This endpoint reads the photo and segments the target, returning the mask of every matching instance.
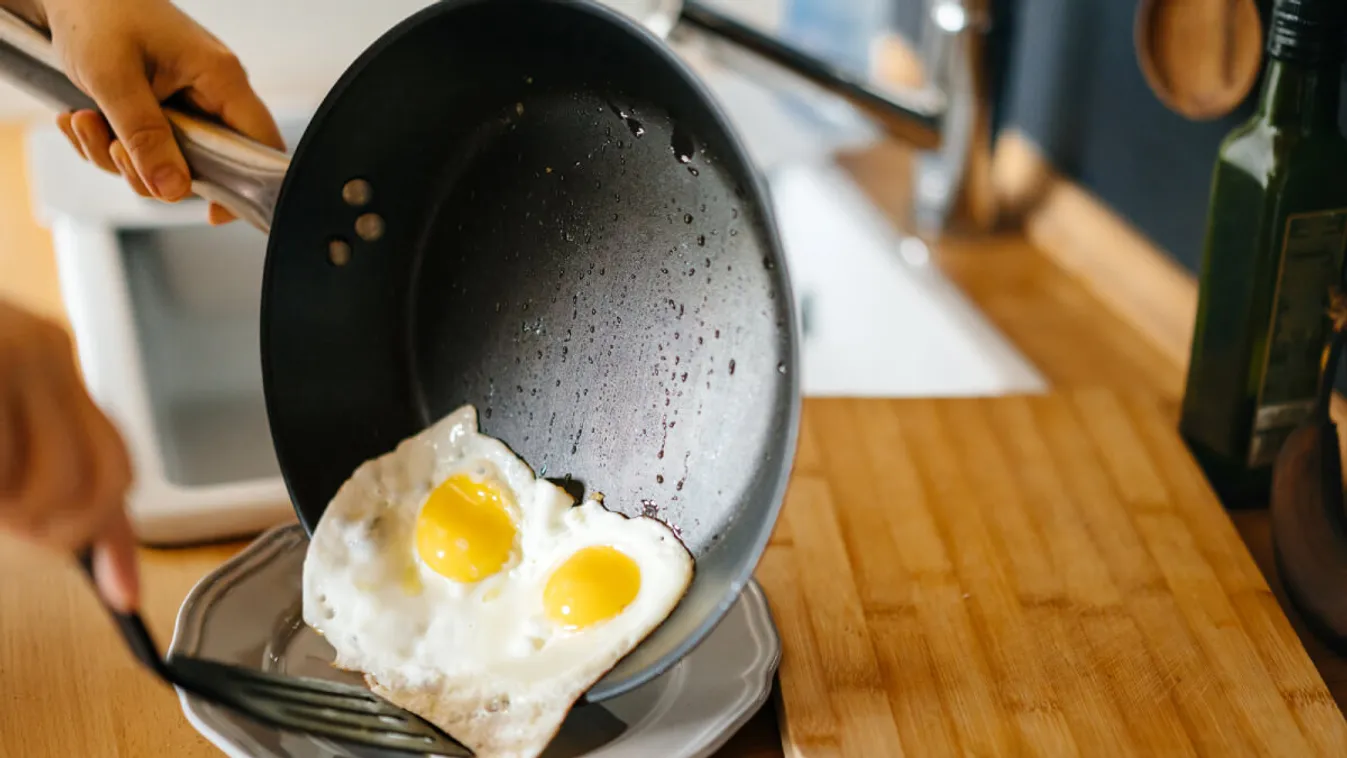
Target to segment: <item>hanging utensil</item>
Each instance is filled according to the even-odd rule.
[[[1261,71],[1263,44],[1262,24],[1254,0],[1142,0],[1138,7],[1134,28],[1134,38],[1139,63],[1148,84],[1157,97],[1170,109],[1190,120],[1211,120],[1228,114],[1248,96]]]

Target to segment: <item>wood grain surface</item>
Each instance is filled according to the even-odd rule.
[[[1217,505],[1162,412],[1147,398],[1100,389],[1032,397],[944,400],[807,400],[796,471],[779,526],[759,570],[784,641],[779,701],[787,753],[793,756],[1084,755],[1347,755],[1347,725],[1224,512]],[[0,545],[0,756],[216,756],[183,718],[175,698],[131,662],[78,571],[64,559],[7,540]],[[147,619],[164,644],[180,601],[195,581],[239,548],[234,544],[184,550],[144,550]],[[752,731],[722,751],[723,756],[770,755]]]
[[[70,561],[0,535],[0,756],[7,758],[217,758],[223,754],[197,733],[185,718],[175,695],[139,668],[132,659],[80,573]],[[188,591],[201,578],[243,547],[243,542],[175,550],[145,550],[141,551],[147,623],[163,648],[170,642],[177,610]],[[782,755],[774,712],[768,707],[722,747],[715,758],[777,758]]]
[[[173,692],[138,667],[73,561],[0,537],[0,756],[122,758],[145,756],[218,757],[221,753],[198,735],[184,717]],[[176,551],[141,551],[146,621],[163,649],[170,641],[178,606],[197,580],[239,549],[240,544]]]
[[[0,755],[4,758],[218,758],[222,753],[198,734],[185,718],[175,695],[139,668],[127,652],[81,574],[68,560],[0,535]],[[141,550],[146,620],[162,649],[168,646],[180,602],[196,582],[243,547],[241,542],[185,549]],[[778,758],[783,754],[774,712],[767,707],[718,752],[716,758]]]
[[[1100,389],[1034,397],[964,400],[809,400],[797,468],[781,521],[759,572],[786,644],[780,675],[783,731],[789,756],[1082,755],[1347,756],[1347,724],[1225,512],[1219,507],[1165,415],[1150,398]]]
[[[1217,547],[1189,536],[1181,555],[1201,554],[1206,566],[1179,563],[1182,592],[1165,599],[1146,594],[1161,566],[1136,525],[1134,509],[1156,518],[1147,499],[1158,494],[1188,524],[1172,493],[1183,493],[1153,456],[1162,455],[1135,434],[1124,459],[1152,472],[1124,489],[1088,429],[1077,396],[994,401],[1027,407],[1031,432],[1022,440],[975,401],[902,401],[857,407],[854,401],[809,401],[797,479],[778,533],[758,572],[765,585],[802,576],[800,556],[820,545],[809,531],[797,542],[800,503],[812,503],[807,517],[836,525],[826,539],[848,551],[819,561],[852,587],[851,600],[909,600],[841,615],[845,636],[821,649],[815,628],[820,613],[786,613],[806,606],[821,583],[796,584],[771,596],[788,650],[779,702],[790,718],[791,755],[844,755],[839,724],[859,729],[845,740],[847,749],[902,747],[912,756],[993,744],[992,754],[1014,754],[1024,721],[1076,718],[1046,752],[1090,755],[1096,727],[1080,726],[1079,715],[1104,715],[1097,728],[1111,734],[1139,719],[1124,704],[1176,716],[1191,747],[1202,743],[1190,735],[1265,733],[1242,715],[1266,706],[1268,678],[1273,681],[1272,713],[1256,722],[1284,726],[1289,711],[1300,733],[1265,754],[1292,754],[1307,741],[1318,753],[1341,754],[1342,724],[1240,544],[1217,532]],[[74,569],[63,560],[0,540],[0,756],[219,756],[183,719],[175,698],[135,669]],[[1058,387],[1105,386],[1120,392],[1084,392],[1113,398],[1128,428],[1143,417],[1148,429],[1171,430],[1182,369],[1130,320],[1122,321],[1074,271],[1063,270],[1017,236],[942,242],[932,259]],[[61,318],[49,237],[29,217],[19,129],[0,129],[0,195],[0,295]],[[178,605],[193,582],[239,548],[238,544],[173,551],[144,551],[147,607],[151,625],[165,644]],[[944,456],[967,435],[945,427],[930,450],[914,450],[933,438],[911,422],[876,425],[905,411],[908,402],[939,420],[951,412],[943,403],[964,403],[975,410],[1001,463],[978,475],[962,459],[906,479],[887,472],[912,472],[930,456]],[[1093,557],[1055,577],[1060,587],[1112,586],[1115,600],[1100,604],[1031,603],[1014,582],[1040,576],[1028,570],[1091,554],[1076,542],[1048,544],[1063,530],[1099,541]],[[843,162],[875,202],[891,213],[903,204],[902,149],[883,145]],[[1005,689],[1008,674],[1041,665],[1048,653],[1023,651],[1024,635],[1046,634],[1038,619],[1056,618],[1065,656],[1099,652],[1071,677],[1058,680],[1066,656],[1028,679],[1049,700],[1024,700],[1025,684]],[[767,758],[781,755],[774,714],[767,708],[720,752],[721,757]],[[1262,676],[1216,666],[1207,652],[1215,640],[1243,634]],[[1264,513],[1235,517],[1266,573],[1272,571]],[[1347,662],[1306,638],[1329,682],[1347,683]],[[1040,551],[991,569],[968,564],[977,556],[1008,554],[1025,539]],[[818,653],[844,650],[879,668],[849,683],[842,676],[856,671]],[[979,482],[1019,482],[1007,497],[981,491],[958,504],[950,499]],[[901,446],[844,462],[859,440],[878,436]],[[882,525],[880,542],[857,549],[849,540],[866,523]],[[936,544],[905,559],[896,546],[932,532]],[[1101,677],[1108,698],[1061,701]],[[1005,531],[1000,508],[1011,508],[1035,530]],[[819,440],[828,423],[859,429],[861,436]],[[879,471],[882,476],[834,485],[840,471]],[[1085,520],[1101,502],[1123,513],[1112,520]],[[852,513],[848,493],[874,491],[876,499]],[[977,587],[996,585],[1008,593],[994,604]],[[1152,646],[1152,636],[1171,628],[1182,633]],[[1079,515],[1074,527],[1054,526],[1062,513]],[[1219,602],[1204,594],[1215,581],[1225,595]],[[1166,409],[1157,428],[1147,404]],[[1119,521],[1133,525],[1114,538],[1109,528]],[[881,591],[858,580],[896,582]],[[935,482],[954,469],[964,481]],[[1142,396],[1119,401],[1128,388],[1140,388]],[[1049,461],[1045,467],[1023,468],[1024,460]],[[964,549],[967,528],[980,536]],[[1053,413],[1037,409],[1044,403],[1061,404]],[[905,513],[926,514],[909,526]],[[1198,611],[1178,610],[1195,598]],[[893,505],[907,492],[919,498]]]

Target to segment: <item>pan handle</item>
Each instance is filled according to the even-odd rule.
[[[218,203],[264,232],[269,232],[279,191],[290,161],[286,154],[255,142],[226,127],[176,108],[166,107],[165,112],[193,176],[192,189],[195,194]],[[65,75],[47,35],[8,10],[0,9],[0,75],[62,110],[97,109],[96,104]]]
[[[919,149],[936,149],[942,143],[941,124],[945,109],[944,98],[940,93],[928,90],[883,91],[798,48],[757,30],[701,2],[685,0],[680,18],[698,29],[720,37],[784,67],[843,99],[878,122],[894,137]]]

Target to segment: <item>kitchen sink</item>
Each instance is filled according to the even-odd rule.
[[[1042,376],[930,262],[930,251],[920,239],[900,235],[842,170],[830,162],[784,165],[771,173],[769,182],[800,316],[802,391],[807,396],[967,396],[1039,393],[1047,387]]]

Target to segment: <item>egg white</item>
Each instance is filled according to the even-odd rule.
[[[532,758],[546,747],[575,701],[670,614],[691,583],[693,559],[668,526],[649,518],[627,518],[590,499],[578,506],[564,490],[540,478],[502,442],[479,432],[475,408],[465,405],[384,455],[360,466],[334,497],[314,531],[303,569],[303,614],[305,622],[323,634],[336,651],[336,666],[364,673],[373,691],[431,721],[483,757]],[[517,530],[513,553],[499,572],[474,583],[457,583],[428,568],[416,554],[414,536],[419,511],[431,491],[448,477],[461,472],[493,477],[513,502],[511,513]],[[634,600],[616,617],[584,629],[567,631],[545,617],[542,592],[552,571],[581,548],[603,545],[617,548],[640,568],[640,588]]]

